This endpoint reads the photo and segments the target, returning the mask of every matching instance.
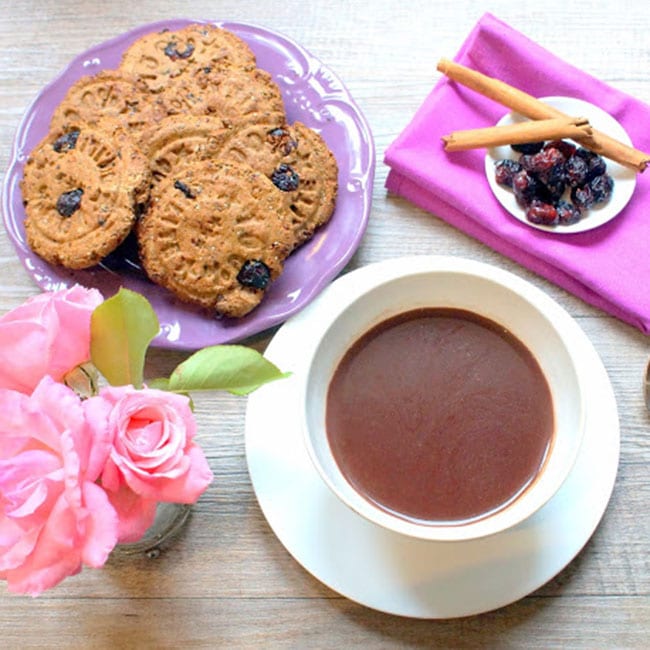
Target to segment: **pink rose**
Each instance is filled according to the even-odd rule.
[[[72,390],[46,376],[38,385],[31,396],[7,389],[0,389],[0,579],[6,580],[10,591],[36,595],[57,584],[66,577],[79,572],[83,564],[93,567],[102,567],[117,541],[117,516],[104,491],[96,482],[110,450],[110,442],[105,433],[90,429],[82,402]]]
[[[98,291],[76,285],[69,289],[39,294],[29,299],[22,305],[0,317],[0,388],[9,388],[29,395],[46,374],[59,382],[67,372],[90,359],[90,322],[92,310],[104,300]]]
[[[196,423],[187,397],[154,389],[137,390],[130,386],[103,388],[99,395],[86,401],[91,422],[98,429],[108,426],[112,447],[101,477],[101,482],[120,518],[119,541],[126,542],[139,540],[153,521],[157,502],[194,503],[212,481],[213,476],[202,450],[194,441]]]

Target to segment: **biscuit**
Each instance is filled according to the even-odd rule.
[[[167,176],[176,165],[189,158],[217,160],[245,164],[261,172],[269,178],[280,192],[284,206],[291,212],[295,248],[311,238],[316,230],[330,219],[334,211],[338,185],[338,167],[335,159],[322,137],[315,131],[298,122],[290,126],[277,123],[238,124],[231,128],[222,128],[222,123],[212,116],[196,117],[169,117],[143,137],[143,150],[150,162],[154,180]]]
[[[154,182],[166,177],[176,168],[189,160],[203,160],[216,159],[228,136],[228,129],[224,128],[221,120],[212,116],[174,115],[162,120],[159,124],[144,132],[140,141],[143,153],[148,159]]]
[[[241,123],[262,121],[281,124],[285,122],[284,102],[279,88],[269,73],[258,68],[247,70],[240,68],[231,68],[227,70],[205,67],[192,70],[172,80],[157,96],[159,103],[167,115],[209,115],[220,119],[225,128]]]
[[[291,125],[256,124],[244,125],[227,133],[225,140],[217,143],[217,155],[223,160],[247,164],[267,175],[281,192],[286,207],[291,211],[295,245],[297,247],[312,237],[316,229],[328,222],[334,212],[338,185],[338,167],[335,158],[323,139],[318,133],[298,121]]]
[[[87,127],[62,133],[57,131],[51,132],[34,150],[26,163],[21,187],[26,214],[25,229],[28,244],[36,253],[50,263],[73,269],[88,268],[98,263],[124,240],[134,225],[140,206],[147,201],[150,185],[150,173],[146,159],[128,136],[111,121],[98,127]]]
[[[83,77],[70,87],[62,101],[55,110],[50,123],[50,131],[68,131],[85,124],[94,125],[107,118],[118,120],[131,132],[137,132],[163,118],[166,114],[160,103],[149,91],[144,83],[115,70],[104,70],[95,75]]]
[[[221,119],[224,126],[229,127],[236,123],[248,121],[262,121],[282,123],[286,120],[284,104],[280,89],[268,72],[257,68],[249,70],[234,67],[226,70],[208,67],[197,68],[171,80],[164,90],[158,95],[161,106],[168,115],[210,115]]]
[[[177,77],[189,69],[204,68],[228,68],[232,67],[253,69],[257,66],[253,52],[245,42],[233,33],[210,24],[193,24],[174,31],[166,30],[146,35],[138,39],[124,52],[119,68],[127,74],[141,78],[153,93],[162,91],[170,79]]]
[[[138,223],[136,229],[142,263],[150,279],[168,289],[180,299],[215,311],[222,316],[241,317],[248,313],[262,301],[266,290],[282,271],[284,261],[290,250],[289,216],[284,210],[281,197],[268,178],[247,166],[218,162],[194,160],[174,169],[174,174],[163,178],[153,188],[150,208]]]

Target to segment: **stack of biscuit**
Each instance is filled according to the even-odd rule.
[[[22,187],[27,241],[33,251],[50,263],[76,270],[97,265],[132,236],[137,240],[140,263],[150,280],[170,290],[178,299],[205,307],[223,316],[241,317],[259,305],[271,283],[281,274],[286,258],[334,214],[338,172],[335,158],[320,135],[300,122],[288,123],[280,90],[269,74],[257,67],[255,56],[246,43],[230,31],[208,24],[194,24],[181,29],[144,35],[127,48],[118,68],[82,78],[72,86],[53,114],[48,135],[33,151],[25,166]]]

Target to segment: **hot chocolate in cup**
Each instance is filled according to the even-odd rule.
[[[582,440],[584,424],[583,396],[573,354],[566,342],[569,329],[577,326],[568,314],[545,293],[513,274],[488,265],[458,258],[421,256],[390,264],[379,264],[377,278],[352,295],[320,324],[301,385],[304,437],[311,460],[330,490],[345,504],[367,520],[397,533],[428,540],[455,541],[479,538],[513,528],[534,514],[556,494],[572,469]]]

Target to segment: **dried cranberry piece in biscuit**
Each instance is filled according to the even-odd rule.
[[[298,174],[294,171],[290,165],[283,163],[271,173],[271,179],[274,185],[283,192],[290,192],[298,189],[300,182]]]
[[[62,193],[57,200],[56,205],[57,210],[62,217],[69,217],[81,207],[81,198],[83,194],[83,189],[78,188],[67,192]]]
[[[278,128],[274,128],[269,131],[267,135],[267,139],[271,144],[273,150],[279,152],[284,156],[288,156],[298,145],[296,141],[292,138],[290,133],[285,129],[280,127]]]
[[[244,286],[260,289],[266,289],[271,278],[270,271],[264,262],[257,260],[246,260],[243,265],[237,276],[238,282]]]
[[[52,145],[53,150],[58,153],[65,151],[71,150],[75,148],[77,139],[79,135],[79,129],[74,129],[65,133],[57,138]]]
[[[173,61],[180,59],[188,59],[193,53],[195,49],[193,43],[187,43],[183,51],[178,51],[178,46],[176,42],[172,40],[167,45],[164,49],[164,54],[169,57]]]
[[[195,194],[190,187],[181,181],[177,180],[174,183],[174,187],[184,194],[188,199],[192,199],[196,198]]]

